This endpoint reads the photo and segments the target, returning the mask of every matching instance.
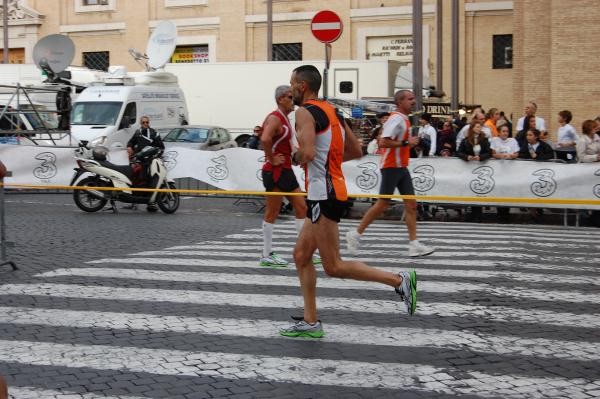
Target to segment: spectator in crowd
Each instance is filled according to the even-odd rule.
[[[500,111],[500,115],[498,120],[496,124],[497,129],[499,129],[501,125],[507,125],[509,129],[509,137],[513,137],[512,132],[512,125],[511,121],[507,118],[504,112],[505,111]]]
[[[491,108],[486,115],[486,120],[484,126],[490,129],[491,135],[493,137],[498,137],[497,123],[500,117],[500,113],[498,109],[496,108]]]
[[[516,128],[517,132],[521,131],[526,130],[528,125],[524,122],[526,118],[535,118],[535,125],[534,127],[540,131],[546,131],[545,121],[543,118],[536,116],[537,108],[538,108],[536,102],[530,101],[525,105],[524,112],[524,116],[518,119]]]
[[[554,152],[554,145],[547,131],[541,131],[540,134],[540,140],[544,142],[550,146],[553,150]],[[555,155],[552,157],[555,158]]]
[[[600,136],[596,132],[600,131],[598,122],[593,120],[585,120],[582,125],[582,134],[577,143],[576,146],[577,157],[579,162],[596,162],[600,161]]]
[[[432,115],[428,113],[423,113],[421,116],[419,121],[420,127],[418,132],[419,142],[418,146],[416,148],[418,152],[420,149],[422,156],[435,156],[437,149],[437,131],[431,124]]]
[[[452,124],[452,120],[446,120],[443,124],[442,128],[438,133],[439,140],[438,141],[438,155],[444,157],[453,156],[456,150],[456,136]]]
[[[262,131],[262,126],[258,125],[256,125],[253,130],[253,134],[247,141],[245,145],[246,148],[255,149],[259,149],[260,147],[260,138]]]
[[[471,162],[479,162],[488,160],[491,156],[491,149],[489,140],[482,130],[483,122],[479,120],[473,120],[469,126],[469,128],[465,138],[461,141],[456,155],[463,160]],[[471,214],[467,217],[467,221],[479,222],[481,221],[482,209],[480,206],[471,206]]]
[[[527,136],[527,132],[532,129],[536,129],[536,119],[533,117],[526,116],[524,120],[524,125],[522,129],[518,131],[515,137],[521,148],[527,145],[527,141],[526,136]]]
[[[516,140],[509,136],[509,129],[507,124],[502,124],[499,129],[499,136],[492,139],[491,143],[492,157],[496,159],[504,159],[509,160],[516,159],[519,154],[519,146]],[[497,207],[497,211],[498,221],[501,223],[507,223],[509,220],[510,207]]]
[[[559,127],[557,131],[557,143],[555,149],[557,158],[570,162],[576,162],[576,146],[578,138],[575,128],[570,123],[572,119],[572,113],[566,109],[558,113],[558,119]]]
[[[492,137],[490,129],[484,126],[485,119],[485,115],[481,112],[475,111],[473,114],[471,122],[479,122],[481,126],[481,130],[485,135],[488,139],[488,143]],[[466,124],[458,133],[456,139],[456,148],[459,148],[461,143],[466,136],[471,127],[471,124]]]
[[[368,144],[365,150],[366,153],[372,155],[381,153],[378,144],[378,140],[380,136],[382,131],[382,127],[389,117],[390,113],[388,112],[383,112],[376,115],[378,123],[371,131]]]
[[[523,159],[527,159],[539,161],[549,160],[554,158],[554,152],[551,146],[540,139],[541,133],[538,129],[532,128],[527,131],[526,138],[526,144],[520,147],[519,158]]]
[[[600,116],[597,116],[595,120],[596,124],[596,126],[595,133],[600,136]]]
[[[509,137],[509,129],[506,124],[499,127],[499,136],[492,138],[491,143],[492,157],[496,159],[515,159],[518,157],[520,149],[519,145],[514,138]]]

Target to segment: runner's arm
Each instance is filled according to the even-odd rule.
[[[283,163],[283,155],[277,156],[272,151],[273,141],[273,137],[281,127],[281,123],[279,119],[273,115],[270,115],[266,118],[260,140],[262,144],[265,155],[265,159],[275,166]]]
[[[347,123],[344,120],[343,123],[345,132],[344,155],[343,161],[346,161],[359,158],[363,156],[361,144]]]
[[[294,158],[296,162],[301,164],[309,162],[313,160],[315,156],[315,138],[316,134],[315,127],[315,121],[311,113],[302,106],[295,111],[296,128],[299,147],[298,151],[295,153]]]

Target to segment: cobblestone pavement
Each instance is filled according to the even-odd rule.
[[[419,239],[438,248],[434,255],[418,259],[408,258],[405,227],[397,221],[375,223],[364,236],[364,247],[357,256],[370,264],[392,271],[415,267],[419,276],[419,303],[416,316],[408,317],[394,290],[376,284],[328,278],[319,268],[319,308],[326,335],[322,340],[278,337],[277,330],[291,322],[290,315],[301,315],[302,304],[295,269],[265,269],[257,265],[262,243],[260,215],[232,205],[233,200],[191,199],[174,215],[150,215],[142,211],[84,214],[71,205],[67,196],[7,196],[8,236],[18,244],[9,253],[21,268],[18,272],[0,269],[0,372],[9,382],[11,398],[334,398],[600,398],[600,274],[599,270],[600,233],[599,229],[544,226],[425,222],[419,224]],[[295,237],[293,220],[283,217],[275,227],[275,251],[290,260]],[[358,221],[345,219],[340,225],[342,235]]]

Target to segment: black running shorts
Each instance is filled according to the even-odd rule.
[[[382,182],[380,186],[380,190],[379,194],[384,195],[393,195],[396,187],[401,195],[415,195],[410,173],[406,167],[402,167],[400,168],[385,168],[381,169]]]
[[[322,215],[329,219],[339,223],[348,205],[346,201],[340,201],[331,199],[327,200],[317,201],[307,200],[307,217],[313,222],[311,223],[316,223]]]
[[[291,192],[298,188],[300,188],[293,170],[289,169],[282,169],[281,175],[277,181],[274,181],[273,172],[266,171],[262,170],[262,176],[263,184],[266,190],[270,192],[276,187],[283,192]]]

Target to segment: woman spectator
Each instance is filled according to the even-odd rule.
[[[499,136],[492,139],[491,143],[492,157],[496,159],[515,159],[518,157],[520,149],[518,142],[513,138],[509,137],[509,128],[506,124],[499,127]]]
[[[451,120],[446,120],[443,124],[442,129],[438,132],[439,142],[438,156],[446,157],[453,156],[456,150],[456,135],[453,128]]]
[[[582,125],[582,134],[577,143],[576,147],[577,155],[579,162],[595,162],[600,161],[600,136],[596,132],[598,123],[593,120],[585,120]]]
[[[486,136],[482,131],[483,124],[479,121],[473,121],[469,126],[469,128],[465,138],[461,142],[456,155],[463,160],[471,162],[479,162],[488,160],[491,156],[491,151],[490,144]],[[471,206],[471,214],[467,216],[467,221],[481,222],[482,208],[479,206]]]
[[[576,162],[576,158],[577,152],[576,153],[577,135],[574,127],[570,123],[572,119],[572,113],[566,109],[558,113],[558,119],[559,127],[557,131],[557,144],[555,149],[557,158],[570,162]]]
[[[522,148],[527,144],[526,135],[527,137],[527,132],[531,129],[536,129],[536,121],[535,117],[526,116],[523,123],[523,129],[518,132],[515,137],[521,149]]]
[[[539,161],[549,160],[554,158],[554,152],[551,146],[545,142],[540,139],[541,133],[538,129],[533,128],[528,130],[526,136],[526,143],[520,147],[519,158],[523,159],[527,159]]]

